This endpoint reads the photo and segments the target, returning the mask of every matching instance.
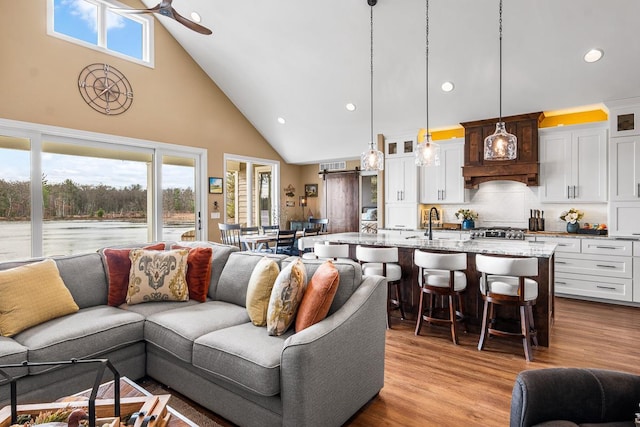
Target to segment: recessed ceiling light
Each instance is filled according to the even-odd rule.
[[[591,49],[584,55],[584,59],[587,63],[591,63],[596,62],[601,59],[604,53],[603,50],[599,49]]]
[[[454,85],[452,82],[448,81],[447,81],[443,83],[441,87],[444,92],[450,92],[454,89]]]
[[[356,105],[352,103],[347,103],[349,104],[345,104],[347,105],[345,106],[348,111],[352,111],[351,112],[356,110]]]
[[[286,122],[286,120],[282,117],[278,117],[277,119],[278,123],[283,124],[287,123]]]
[[[201,17],[197,12],[193,11],[190,15],[193,21],[197,23],[200,23],[201,21]]]

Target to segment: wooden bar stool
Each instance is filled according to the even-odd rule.
[[[356,258],[362,266],[363,275],[377,275],[384,276],[387,280],[389,292],[393,292],[394,298],[388,295],[387,310],[387,327],[391,329],[391,318],[390,314],[392,310],[399,309],[401,314],[401,319],[405,319],[405,313],[403,308],[400,287],[400,282],[402,275],[401,268],[398,262],[398,247],[366,247],[358,245],[356,248]]]
[[[533,361],[531,345],[538,345],[536,332],[534,328],[533,310],[538,294],[538,283],[530,277],[538,276],[538,264],[536,258],[513,258],[481,255],[476,256],[476,270],[482,274],[480,280],[480,289],[484,303],[482,329],[478,346],[478,350],[483,350],[486,338],[490,335],[522,338],[526,361]],[[495,305],[505,305],[518,307],[520,316],[520,331],[516,332],[498,329],[496,323]]]
[[[423,322],[450,325],[453,343],[458,345],[457,323],[462,322],[466,333],[465,318],[461,295],[466,290],[467,278],[464,271],[467,267],[467,253],[449,254],[433,253],[416,250],[414,254],[414,263],[419,267],[418,282],[421,289],[415,335],[419,335]],[[445,296],[448,300],[448,309],[444,306],[437,308],[434,299],[441,300]],[[425,293],[429,298],[428,307],[425,312],[424,301]],[[448,313],[446,319],[441,313],[445,309]]]

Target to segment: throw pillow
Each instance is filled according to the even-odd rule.
[[[304,293],[307,279],[305,266],[299,258],[280,271],[277,277],[272,290],[269,303],[267,315],[267,329],[269,335],[279,336],[285,333],[294,321],[297,310]]]
[[[189,297],[186,279],[187,260],[189,249],[180,249],[165,251],[157,251],[141,249],[134,249],[130,251],[131,271],[126,303],[131,305],[145,302],[160,301],[187,301]]]
[[[339,285],[339,272],[332,262],[329,260],[320,265],[309,282],[299,307],[295,325],[295,331],[298,332],[320,321],[326,317],[328,313]]]
[[[102,252],[107,268],[108,284],[108,305],[117,307],[126,302],[129,283],[129,279],[131,267],[131,261],[129,257],[132,248],[118,249],[105,248]],[[165,246],[163,242],[143,248],[150,250],[164,250]]]
[[[186,247],[178,245],[172,245],[170,249],[186,249],[190,251],[187,260],[187,268],[186,277],[188,288],[189,298],[201,302],[205,302],[206,300],[210,284],[213,250],[211,247]]]
[[[65,315],[77,312],[79,308],[63,281],[56,264],[51,258],[41,261],[5,270],[0,272],[0,336],[11,337],[28,328]]]
[[[280,271],[279,267],[275,260],[263,257],[255,266],[250,277],[247,289],[246,300],[246,307],[250,318],[253,324],[257,326],[265,326],[267,323],[267,312],[272,291],[272,289]]]

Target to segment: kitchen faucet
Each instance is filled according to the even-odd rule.
[[[424,234],[428,236],[428,240],[433,240],[432,225],[432,212],[435,212],[436,220],[439,221],[440,219],[438,210],[434,207],[431,207],[428,214],[428,228],[426,233]]]

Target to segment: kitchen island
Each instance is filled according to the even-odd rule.
[[[501,240],[497,241],[479,240],[429,240],[424,236],[416,236],[400,237],[382,234],[357,233],[353,232],[304,237],[300,239],[299,248],[312,248],[316,242],[350,244],[350,258],[355,259],[355,247],[358,245],[399,248],[399,261],[402,271],[401,291],[403,307],[406,313],[412,315],[412,320],[416,317],[420,293],[417,282],[418,267],[413,263],[413,252],[417,249],[426,251],[449,252],[467,252],[467,290],[464,295],[464,306],[470,328],[479,330],[482,314],[482,300],[479,289],[479,275],[475,266],[475,254],[485,254],[514,257],[533,257],[538,259],[538,276],[534,277],[539,285],[537,303],[534,309],[534,321],[538,334],[539,345],[548,347],[550,343],[549,335],[554,313],[554,254],[556,245],[552,243],[528,241]],[[518,314],[514,311],[509,317],[517,318]]]

